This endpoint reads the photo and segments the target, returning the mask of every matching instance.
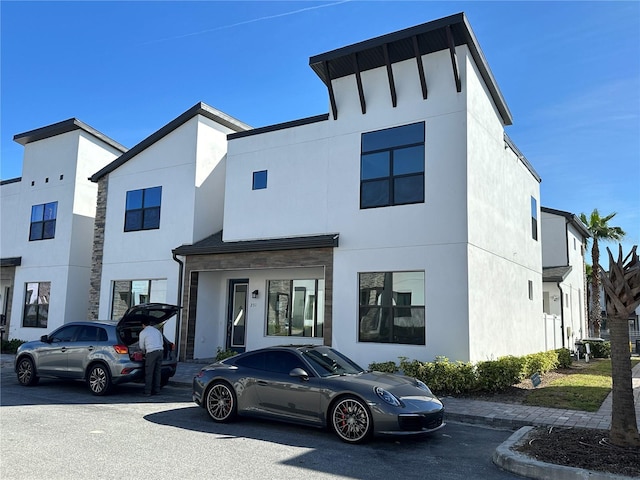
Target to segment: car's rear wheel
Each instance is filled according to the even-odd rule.
[[[95,364],[90,367],[87,377],[87,383],[92,394],[99,396],[106,395],[110,391],[112,386],[110,373],[104,365],[100,364]]]
[[[348,396],[340,399],[334,404],[331,410],[331,424],[334,430],[341,440],[350,443],[362,443],[369,439],[373,430],[373,423],[370,412],[364,403],[358,398],[352,396]]]
[[[34,363],[29,357],[24,357],[19,360],[16,371],[18,380],[21,385],[26,386],[33,386],[37,384],[39,380],[36,374],[35,369]]]
[[[237,409],[235,392],[231,386],[224,382],[215,382],[207,391],[205,398],[205,404],[207,411],[212,419],[217,422],[228,422],[233,420],[236,416]]]

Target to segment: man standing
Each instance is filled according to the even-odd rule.
[[[139,335],[139,344],[140,348],[145,355],[145,380],[144,395],[147,396],[160,393],[161,384],[161,370],[164,346],[162,333],[156,328],[150,325],[150,319],[144,314],[141,321],[143,328]]]

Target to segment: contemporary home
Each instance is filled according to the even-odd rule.
[[[184,262],[183,308],[180,348],[182,358],[212,357],[218,349],[251,349],[281,343],[325,344],[338,348],[365,366],[371,361],[394,360],[401,356],[429,361],[439,354],[456,360],[475,361],[544,350],[544,324],[542,320],[542,250],[540,240],[539,176],[503,130],[513,119],[464,14],[459,14],[311,57],[310,66],[327,88],[330,114],[228,135],[223,228],[203,240],[178,246],[172,252]]]
[[[543,309],[545,316],[545,335],[546,349],[565,347],[573,350],[575,341],[589,336],[585,282],[585,242],[591,235],[587,228],[576,215],[568,212],[542,207],[541,211],[543,282]]]
[[[89,319],[118,319],[129,306],[148,302],[179,303],[182,275],[181,260],[173,257],[172,250],[177,245],[195,242],[222,228],[226,164],[227,134],[249,130],[247,125],[200,102],[188,110],[91,176],[91,181],[98,184],[98,198],[93,249]],[[174,318],[163,328],[168,339],[175,340],[178,321]]]
[[[25,304],[25,284],[51,282],[51,312],[62,323],[71,319],[64,309],[74,308],[73,315],[95,319],[117,318],[128,306],[145,302],[179,303],[183,308],[179,321],[165,325],[165,334],[178,344],[180,360],[215,357],[217,350],[242,350],[277,344],[325,344],[338,348],[362,365],[405,357],[427,361],[443,355],[453,360],[476,361],[549,349],[543,313],[543,255],[539,176],[504,131],[512,122],[511,114],[464,14],[458,14],[310,57],[310,66],[326,88],[329,113],[255,129],[203,103],[198,103],[128,151],[83,127],[74,133],[106,150],[92,169],[72,177],[89,185],[96,196],[83,235],[83,247],[67,248],[67,255],[87,252],[82,287],[57,283],[43,250],[33,261],[43,266],[36,277],[17,273],[32,259],[26,253],[44,243],[17,236],[11,249],[5,249],[3,227],[2,273],[12,272],[13,304]],[[20,201],[27,234],[40,217],[31,208],[62,200],[50,195],[34,195],[69,173],[52,174],[62,167],[42,156],[41,169],[23,177],[21,190],[36,180],[33,198]],[[21,319],[11,333],[12,338],[32,339],[42,334]],[[73,132],[25,141],[25,167],[36,146]],[[5,197],[16,187],[2,184],[2,227],[5,223]],[[67,257],[51,263],[67,269],[76,264]],[[57,210],[56,243],[59,239],[62,203]],[[569,292],[565,279],[557,291]]]
[[[0,254],[1,258],[0,301],[5,338],[28,340],[35,339],[67,322],[86,318],[92,253],[90,240],[93,235],[97,186],[87,179],[90,175],[127,151],[125,147],[75,118],[16,135],[14,140],[24,146],[22,177],[2,181],[0,185]]]

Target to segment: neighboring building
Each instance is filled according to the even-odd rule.
[[[585,243],[591,236],[587,228],[576,215],[563,211],[541,207],[542,243],[543,285],[543,310],[546,315],[546,345],[548,349],[564,347],[574,349],[575,341],[589,336],[586,294]]]
[[[89,279],[91,264],[91,245],[96,207],[97,186],[87,179],[90,175],[125,152],[126,148],[75,118],[16,135],[14,140],[24,146],[23,169],[21,178],[5,180],[0,183],[0,247],[1,269],[0,299],[5,331],[10,339],[33,340],[67,322],[85,319],[88,305]]]
[[[177,303],[182,279],[180,263],[172,257],[172,249],[177,245],[198,241],[222,227],[227,141],[227,134],[246,130],[250,127],[200,102],[91,176],[91,180],[98,183],[99,188],[93,249],[89,319],[118,319],[129,306],[147,302]],[[174,341],[177,330],[176,320],[172,319],[164,328],[167,338]]]
[[[372,361],[396,360],[400,356],[428,361],[441,354],[453,360],[478,361],[545,350],[542,313],[539,176],[505,134],[504,127],[512,123],[511,115],[464,15],[459,14],[312,57],[309,64],[328,88],[331,114],[229,135],[223,229],[202,241],[176,248],[174,254],[186,260],[180,350],[181,359],[212,357],[218,348],[251,349],[281,343],[308,343],[333,345],[365,366]]]

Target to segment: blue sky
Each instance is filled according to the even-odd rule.
[[[75,117],[130,148],[200,100],[254,127],[258,127],[329,112],[327,89],[307,64],[310,56],[459,12],[465,12],[515,120],[506,131],[541,176],[541,205],[578,214],[598,208],[602,214],[618,212],[612,223],[626,230],[625,251],[640,243],[640,2],[585,2],[301,1],[89,2],[0,1],[1,179],[20,177],[23,147],[12,140],[13,135]]]

